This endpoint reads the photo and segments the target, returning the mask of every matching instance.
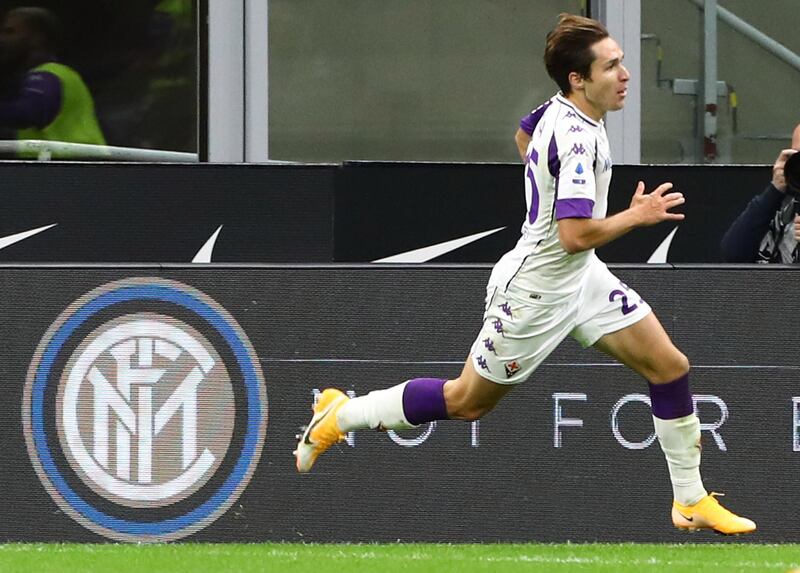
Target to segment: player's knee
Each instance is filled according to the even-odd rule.
[[[677,362],[676,366],[679,371],[681,376],[689,372],[690,368],[690,363],[688,357],[684,354],[678,350],[678,355]]]
[[[647,378],[654,384],[668,383],[678,379],[688,373],[690,368],[690,363],[688,357],[677,349],[665,359],[654,365],[650,374]]]

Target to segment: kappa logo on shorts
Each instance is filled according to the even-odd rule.
[[[503,335],[504,332],[503,325],[502,321],[499,319],[495,319],[492,324],[494,328],[497,333]]]
[[[23,421],[29,454],[39,478],[59,508],[83,526],[103,536],[119,541],[147,542],[176,540],[205,528],[226,512],[246,487],[258,463],[265,438],[267,408],[265,383],[255,351],[236,320],[214,300],[188,285],[156,278],[133,278],[102,285],[71,304],[50,327],[39,344],[29,368],[24,396]]]
[[[517,360],[505,363],[505,369],[507,377],[510,378],[521,369],[520,365]]]

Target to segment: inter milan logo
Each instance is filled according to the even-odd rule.
[[[251,477],[260,456],[266,424],[266,395],[262,376],[252,347],[232,317],[209,297],[187,286],[159,279],[132,279],[103,286],[73,303],[53,324],[40,343],[29,370],[25,396],[24,417],[29,453],[41,480],[59,507],[81,524],[106,537],[123,541],[162,541],[182,538],[212,523],[237,499]]]

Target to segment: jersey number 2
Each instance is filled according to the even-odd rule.
[[[628,298],[627,294],[623,290],[615,289],[609,295],[609,301],[614,302],[617,298],[621,298],[622,302],[622,306],[621,310],[624,316],[632,312],[638,308],[638,305],[636,304],[629,305]],[[627,290],[627,286],[623,283],[621,283],[623,287]]]

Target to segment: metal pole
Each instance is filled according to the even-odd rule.
[[[717,62],[717,0],[705,0],[704,25],[704,62],[703,85],[703,157],[705,162],[713,162],[717,156]]]
[[[198,154],[151,149],[131,148],[41,140],[1,140],[0,145],[0,153],[22,154],[24,158],[36,156],[39,160],[61,159],[88,160],[158,162],[169,162],[194,163],[198,162]]]
[[[716,11],[719,18],[734,29],[783,61],[796,69],[800,70],[800,56],[773,39],[742,19],[723,7],[717,7]],[[690,0],[702,10],[704,4],[703,0]]]
[[[208,0],[208,117],[207,122],[208,162],[243,162],[245,145],[244,70],[244,0]]]
[[[245,138],[244,161],[249,162],[265,162],[269,159],[268,138],[268,110],[269,106],[268,89],[268,30],[269,4],[268,0],[245,0],[245,52],[244,81],[245,85],[244,96],[245,113],[244,126]]]

